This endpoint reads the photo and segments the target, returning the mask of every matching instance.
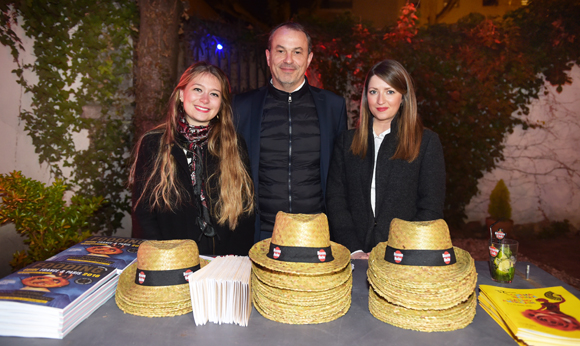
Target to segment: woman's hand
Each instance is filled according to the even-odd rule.
[[[361,259],[368,260],[369,256],[369,253],[366,253],[362,251],[358,251],[360,252],[356,252],[352,254],[351,255],[351,259]]]

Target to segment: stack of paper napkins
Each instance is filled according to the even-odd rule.
[[[251,260],[245,256],[227,256],[214,258],[207,266],[189,275],[189,281],[194,318],[196,325],[205,325],[208,321],[219,324],[226,323],[247,326],[251,311],[251,299],[249,286],[251,270]]]

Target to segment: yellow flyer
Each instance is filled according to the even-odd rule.
[[[489,300],[481,293],[478,298],[480,305],[499,325],[507,333],[521,346],[525,346],[528,345],[514,335],[511,330],[495,309]]]
[[[535,289],[515,289],[485,285],[480,285],[480,292],[485,296],[509,327],[516,337],[528,341],[533,340],[565,345],[580,345],[580,300],[561,286]]]

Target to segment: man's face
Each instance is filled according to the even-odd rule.
[[[271,71],[273,84],[277,89],[292,93],[303,81],[305,72],[312,60],[313,54],[308,52],[308,43],[306,35],[302,32],[289,29],[284,26],[275,31],[272,37],[270,50],[266,50],[267,61]]]

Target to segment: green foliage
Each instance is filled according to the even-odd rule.
[[[425,125],[439,134],[445,153],[447,177],[447,191],[445,213],[447,221],[455,225],[465,217],[464,209],[474,195],[478,192],[477,183],[486,171],[490,171],[503,159],[504,139],[517,126],[530,126],[524,119],[511,116],[519,110],[527,115],[529,102],[539,93],[542,82],[529,58],[517,51],[517,42],[512,42],[516,29],[511,27],[504,27],[502,22],[496,22],[473,14],[452,25],[438,25],[421,29],[411,43],[401,41],[392,43],[392,56],[406,66],[416,82],[419,111]]]
[[[21,173],[16,171],[9,174],[0,174],[0,196],[2,200],[0,207],[0,224],[14,223],[17,232],[25,238],[24,243],[29,246],[27,252],[19,251],[14,254],[13,259],[10,263],[15,271],[33,262],[44,260],[87,238],[91,233],[88,229],[90,216],[103,204],[103,197],[86,198],[79,195],[72,196],[70,204],[67,206],[63,198],[67,187],[61,180],[57,180],[49,186],[32,179],[24,177]]]
[[[399,60],[414,77],[421,118],[426,125],[438,133],[444,147],[447,173],[446,220],[451,224],[460,223],[465,216],[464,209],[477,192],[477,183],[484,173],[493,170],[503,158],[504,139],[517,125],[525,128],[535,125],[527,123],[528,105],[542,90],[543,77],[560,88],[570,81],[566,73],[574,63],[580,63],[579,31],[580,3],[576,0],[531,0],[528,4],[502,18],[489,19],[474,13],[451,25],[442,24],[418,28],[414,7],[408,5],[403,8],[398,23],[385,31],[379,31],[349,15],[339,16],[328,22],[309,17],[298,18],[312,33],[315,57],[311,64],[325,88],[346,96],[350,114],[357,115],[364,77],[373,64],[387,58]],[[70,183],[82,193],[104,196],[110,202],[99,210],[100,220],[92,225],[96,231],[102,224],[110,233],[120,225],[121,212],[129,209],[129,203],[122,184],[127,174],[124,162],[130,142],[124,113],[131,89],[121,81],[130,80],[132,28],[136,21],[135,3],[129,0],[103,1],[73,1],[23,0],[14,3],[15,9],[24,19],[23,26],[27,34],[35,39],[36,64],[22,67],[32,69],[40,78],[35,86],[20,80],[34,96],[32,110],[22,112],[22,116],[42,161],[49,163],[56,177],[64,176],[58,164],[74,169]],[[209,34],[222,37],[239,47],[263,52],[267,33],[256,28],[221,22],[200,27],[199,23],[185,27],[185,37],[195,36],[198,43]],[[20,42],[11,29],[15,16],[3,3],[0,36],[1,42],[16,52]],[[87,151],[77,151],[72,142],[72,132],[89,129],[91,144]],[[102,105],[101,119],[80,118],[82,107],[91,104]],[[76,80],[81,87],[72,87]],[[22,69],[15,72],[22,77]]]
[[[568,73],[574,64],[580,65],[580,20],[580,2],[573,0],[562,0],[558,1],[548,0],[532,0],[527,6],[523,6],[507,15],[505,21],[510,25],[519,28],[518,33],[521,42],[520,49],[523,54],[531,58],[538,71],[544,74],[547,80],[554,85],[558,85],[558,91],[562,91],[562,85],[571,82]]]
[[[136,2],[129,0],[101,1],[87,0],[23,0],[12,2],[12,12],[3,11],[3,15],[12,13],[11,21],[2,20],[3,31],[2,42],[16,48],[20,41],[6,25],[15,22],[16,14],[22,16],[22,26],[26,35],[34,39],[34,53],[36,60],[33,64],[23,66],[15,71],[26,91],[32,94],[32,107],[22,111],[20,115],[39,155],[40,162],[48,164],[54,177],[65,180],[82,196],[102,195],[107,200],[96,213],[97,219],[89,225],[92,232],[101,231],[109,235],[120,227],[123,212],[130,210],[129,199],[125,186],[126,178],[128,174],[126,162],[131,142],[129,137],[132,95],[133,26],[137,19]],[[74,134],[82,131],[87,131],[91,141],[89,148],[85,150],[76,149],[73,139]],[[36,83],[25,80],[23,72],[28,69],[39,77]],[[93,109],[94,116],[83,116],[83,111]]]
[[[0,42],[2,45],[10,47],[11,53],[15,61],[17,61],[18,55],[18,49],[22,50],[22,43],[20,39],[13,30],[13,27],[16,23],[16,14],[15,10],[3,1],[0,5]]]
[[[312,36],[316,38],[313,45],[314,57],[311,64],[312,69],[316,72],[325,89],[332,91],[343,96],[350,101],[349,112],[354,115],[355,123],[358,117],[360,100],[366,74],[373,65],[380,60],[379,56],[383,50],[380,33],[370,25],[360,22],[349,15],[338,16],[331,22],[320,21],[315,18],[303,18]]]
[[[439,24],[419,28],[415,9],[412,4],[405,5],[395,26],[380,31],[350,15],[339,15],[329,22],[307,15],[295,19],[305,25],[312,37],[314,56],[309,73],[316,73],[324,88],[345,96],[348,109],[356,122],[365,75],[374,64],[387,58],[399,60],[414,77],[420,115],[425,125],[438,133],[444,148],[447,177],[446,185],[445,218],[452,225],[463,223],[465,207],[478,192],[478,181],[485,173],[493,170],[503,158],[504,140],[518,126],[525,128],[539,126],[526,121],[530,103],[542,90],[544,77],[553,84],[561,86],[569,81],[566,74],[574,62],[580,63],[580,46],[578,42],[580,30],[580,3],[576,0],[531,0],[528,4],[502,18],[487,18],[479,14],[472,14],[453,24]],[[255,47],[257,37],[266,38],[268,34],[255,29],[249,30],[219,22],[211,33],[219,37],[223,32],[238,32],[236,41],[239,46],[246,42]],[[207,32],[188,32],[199,42]]]
[[[552,221],[548,227],[543,228],[538,235],[539,238],[544,239],[552,239],[560,237],[566,235],[570,230],[570,225],[569,220],[565,219],[564,221]]]
[[[511,213],[512,211],[510,203],[510,194],[508,189],[503,179],[500,179],[492,191],[490,195],[490,202],[488,206],[488,213],[490,217],[496,220],[501,220],[499,219],[507,220],[511,219]]]
[[[351,17],[340,17],[331,22],[324,22],[309,18],[300,18],[314,34],[315,56],[311,65],[319,74],[325,88],[343,95],[352,102],[346,104],[351,114],[357,115],[365,74],[374,64],[388,58],[397,60],[403,64],[414,79],[420,115],[425,125],[438,133],[444,148],[447,172],[445,214],[447,223],[459,225],[465,217],[464,211],[471,198],[478,193],[478,180],[503,160],[504,138],[518,126],[525,128],[538,126],[526,121],[530,103],[542,90],[544,73],[549,81],[560,86],[569,80],[562,77],[580,57],[580,47],[577,43],[579,31],[580,3],[574,0],[559,0],[557,7],[549,0],[533,1],[503,18],[490,19],[478,14],[472,14],[453,24],[441,24],[417,28],[414,5],[404,6],[397,24],[382,34]]]

